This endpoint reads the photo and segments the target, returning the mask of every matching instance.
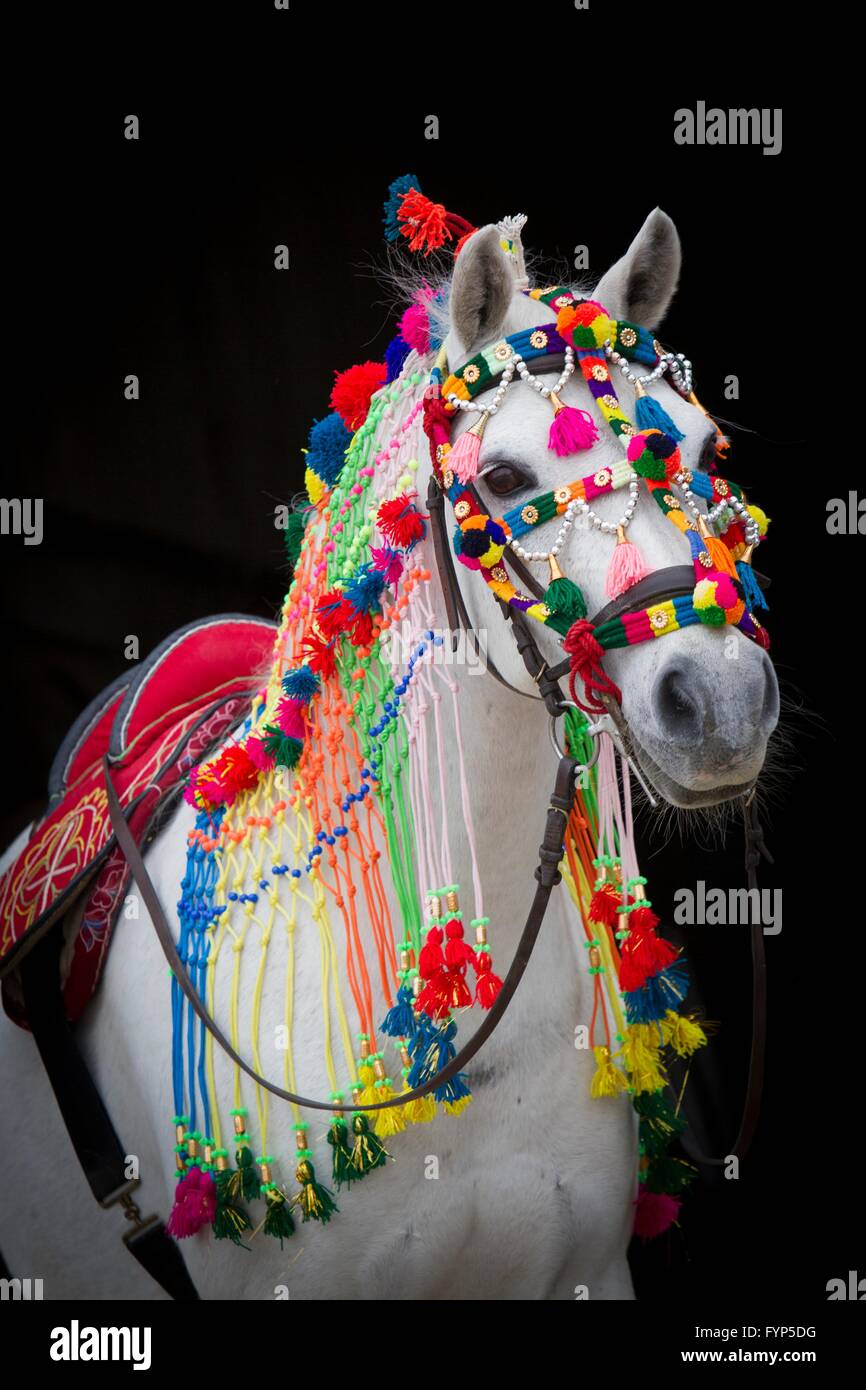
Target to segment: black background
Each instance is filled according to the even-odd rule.
[[[287,582],[272,508],[300,487],[307,428],[325,412],[333,371],[382,354],[396,316],[375,271],[386,263],[380,209],[391,178],[416,172],[425,191],[477,225],[520,210],[530,215],[524,239],[558,279],[579,243],[588,245],[594,275],[619,256],[657,203],[674,217],[684,246],[683,280],[661,336],[695,361],[697,391],[708,408],[738,424],[729,470],[774,519],[762,563],[774,576],[768,625],[786,703],[784,740],[763,812],[776,867],[763,870],[764,886],[783,889],[783,933],[769,939],[770,1037],[763,1127],[737,1183],[704,1177],[672,1235],[633,1253],[638,1293],[645,1300],[787,1297],[824,1300],[826,1280],[856,1268],[853,1107],[858,1104],[857,1058],[844,1009],[854,989],[836,954],[844,924],[838,843],[859,836],[844,807],[853,749],[836,713],[848,627],[841,596],[854,578],[859,538],[826,534],[826,500],[858,485],[842,436],[831,437],[818,347],[844,326],[839,305],[821,287],[839,271],[839,227],[812,225],[808,207],[830,179],[828,137],[816,139],[813,105],[769,60],[760,79],[708,62],[705,46],[639,63],[621,60],[642,7],[596,5],[586,15],[552,4],[533,8],[538,29],[516,88],[473,37],[428,14],[420,48],[411,49],[405,12],[386,5],[382,31],[401,41],[378,59],[355,43],[375,36],[377,15],[284,15],[257,8],[254,27],[214,58],[192,45],[182,65],[167,30],[150,63],[129,61],[135,35],[115,33],[117,61],[58,74],[49,90],[45,73],[21,95],[7,175],[15,207],[6,276],[10,312],[7,424],[14,446],[4,467],[3,495],[45,498],[45,540],[38,548],[1,538],[4,666],[3,842],[40,810],[49,763],[68,725],[92,696],[124,668],[124,637],[137,634],[143,654],[179,625],[222,610],[275,615]],[[713,1153],[730,1145],[745,1080],[751,979],[745,929],[702,927],[684,937],[705,1008],[725,1026],[691,1085]],[[674,110],[701,100],[724,107],[783,107],[783,152],[773,158],[752,147],[684,148],[673,144]],[[657,905],[684,883],[742,884],[742,841],[735,825],[722,851],[671,831],[645,839],[645,866]],[[502,18],[511,65],[521,56],[521,28]],[[275,244],[290,246],[291,270],[273,269]],[[141,400],[124,401],[126,374],[140,376]],[[139,115],[141,140],[124,140],[123,118]],[[723,401],[723,379],[738,376],[740,400]],[[440,139],[424,139],[424,118],[439,115]],[[601,57],[582,65],[577,51],[591,40]]]

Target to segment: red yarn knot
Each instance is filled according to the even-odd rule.
[[[592,623],[584,618],[575,622],[568,631],[563,641],[563,649],[570,658],[570,668],[569,688],[571,697],[577,705],[587,713],[600,714],[605,712],[605,706],[599,702],[598,695],[604,693],[621,702],[621,692],[604,671],[602,665],[603,649],[595,637]],[[578,676],[583,681],[585,702],[579,698],[575,687]]]

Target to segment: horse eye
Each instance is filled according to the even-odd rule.
[[[510,464],[498,464],[483,474],[481,479],[494,495],[501,497],[506,496],[530,486],[530,481],[520,469]]]
[[[715,433],[711,433],[704,442],[698,462],[698,468],[703,471],[709,471],[717,459],[717,443],[718,437]]]

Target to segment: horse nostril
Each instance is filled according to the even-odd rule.
[[[705,715],[703,693],[694,673],[687,666],[678,664],[666,668],[656,681],[652,695],[652,706],[660,730],[666,735],[679,741],[697,741],[705,735]]]

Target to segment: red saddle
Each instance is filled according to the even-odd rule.
[[[48,810],[32,831],[28,843],[0,879],[0,971],[4,1009],[17,1024],[28,1027],[14,971],[32,944],[87,893],[79,929],[70,949],[64,952],[63,994],[69,1021],[77,1019],[96,988],[113,928],[126,894],[131,872],[111,830],[102,767],[103,755],[108,754],[115,786],[138,844],[149,842],[178,800],[186,774],[250,715],[252,702],[270,665],[276,626],[264,620],[237,615],[222,615],[180,629],[94,699],[69,730],[50,770]]]

